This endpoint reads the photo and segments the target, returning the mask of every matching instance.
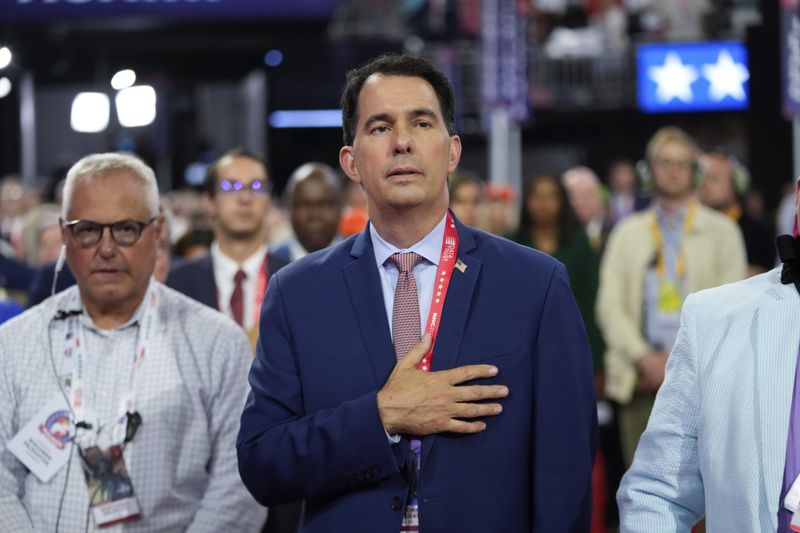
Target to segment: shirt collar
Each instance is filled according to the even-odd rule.
[[[104,330],[96,326],[93,321],[82,300],[80,300],[80,310],[82,311],[78,318],[81,325],[100,333],[117,330],[122,330],[139,323],[145,311],[145,307],[148,299],[147,296],[152,290],[156,290],[156,280],[151,276],[148,287],[142,300],[130,318],[124,323],[109,330]],[[78,291],[78,298],[80,299],[80,294]]]
[[[383,239],[375,228],[371,222],[369,225],[370,235],[377,265],[380,268],[393,253],[409,252],[415,252],[431,263],[438,266],[442,248],[447,213],[445,213],[440,222],[425,236],[418,242],[406,249],[400,249]]]
[[[667,228],[671,229],[678,228],[682,228],[688,211],[689,205],[687,204],[680,208],[675,214],[674,218],[670,220],[662,206],[657,203],[655,203],[653,207],[659,224],[662,228]]]
[[[263,263],[268,247],[264,244],[242,263],[240,264],[227,256],[222,252],[217,241],[213,241],[210,250],[215,271],[219,272],[220,276],[226,279],[233,279],[236,273],[239,269],[243,270],[247,276],[247,279],[255,279]]]

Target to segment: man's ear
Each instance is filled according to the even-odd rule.
[[[460,160],[462,149],[461,141],[459,135],[454,135],[450,137],[449,163],[448,168],[448,173],[452,173],[456,168]]]
[[[208,214],[212,219],[216,219],[216,207],[215,203],[214,198],[213,199],[209,193],[205,193],[202,198],[203,207]]]
[[[340,149],[339,158],[340,166],[349,179],[350,179],[357,183],[362,183],[355,163],[354,148],[351,146],[344,146]]]
[[[155,235],[157,242],[166,237],[165,232],[165,218],[163,214],[159,214],[154,224]]]
[[[69,230],[65,227],[63,218],[59,217],[59,225],[61,236],[61,240],[63,245],[67,245],[68,236],[68,232]]]

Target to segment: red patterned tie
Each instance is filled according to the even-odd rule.
[[[393,341],[397,358],[402,358],[421,339],[421,331],[419,305],[416,282],[413,273],[413,268],[423,260],[422,256],[412,252],[406,253],[396,253],[388,258],[398,269],[399,273],[394,298],[392,318],[392,331]]]
[[[238,270],[234,278],[234,289],[231,296],[230,302],[231,312],[234,319],[240,326],[244,326],[244,303],[243,282],[247,275],[243,270]]]

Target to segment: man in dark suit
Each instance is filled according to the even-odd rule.
[[[587,531],[590,524],[592,464],[596,433],[591,351],[563,266],[548,256],[462,225],[448,210],[447,176],[458,164],[462,146],[455,132],[453,91],[445,77],[424,59],[387,55],[349,73],[342,100],[345,143],[339,162],[349,178],[361,184],[366,192],[371,223],[364,232],[289,265],[273,277],[262,310],[260,336],[250,378],[252,390],[244,410],[238,442],[239,472],[252,494],[264,505],[306,498],[303,532],[477,531],[502,533]]]
[[[243,149],[233,149],[209,166],[204,184],[206,191],[205,203],[213,219],[215,236],[210,254],[172,269],[167,279],[167,285],[211,307],[218,309],[235,320],[247,331],[253,345],[257,336],[257,317],[269,278],[289,261],[268,253],[265,241],[265,218],[270,206],[270,183],[264,161],[258,156]]]

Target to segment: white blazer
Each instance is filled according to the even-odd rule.
[[[668,362],[665,381],[658,393],[648,426],[639,443],[632,466],[625,475],[617,495],[621,513],[622,532],[685,532],[705,514],[707,532],[775,532],[783,477],[790,415],[800,337],[800,296],[794,286],[780,284],[780,268],[743,281],[691,294],[683,305],[679,335]]]

